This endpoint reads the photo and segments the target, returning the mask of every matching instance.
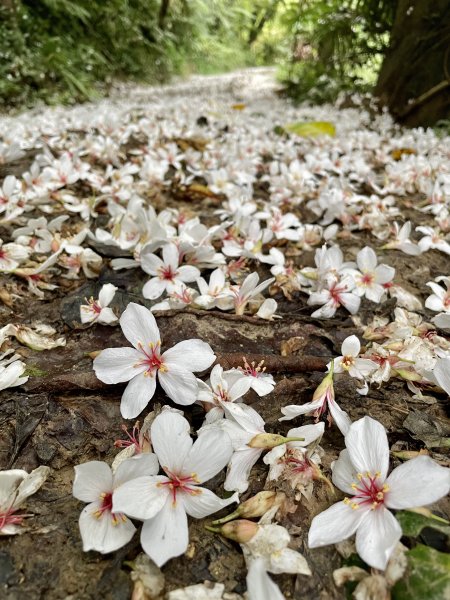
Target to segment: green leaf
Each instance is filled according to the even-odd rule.
[[[450,596],[450,555],[436,551],[432,548],[422,545],[418,545],[407,553],[408,563],[408,568],[405,577],[395,585],[392,591],[392,600],[447,600]]]
[[[450,522],[431,514],[428,516],[411,511],[397,511],[396,517],[400,524],[404,535],[411,537],[417,537],[425,527],[430,527],[450,536]]]
[[[326,121],[319,121],[315,122],[298,122],[285,125],[283,130],[304,137],[316,137],[322,135],[327,135],[334,137],[337,132],[333,123]]]

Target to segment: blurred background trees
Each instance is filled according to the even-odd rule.
[[[293,99],[315,102],[334,101],[339,94],[375,93],[400,121],[409,124],[430,124],[449,117],[450,93],[450,0],[287,0],[3,0],[0,4],[0,104],[17,106],[30,105],[41,99],[47,102],[73,102],[93,98],[106,91],[111,82],[122,79],[146,82],[167,81],[173,74],[212,73],[253,65],[278,65],[280,80]]]

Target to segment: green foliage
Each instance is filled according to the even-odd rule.
[[[280,76],[290,94],[301,100],[306,99],[316,102],[334,100],[340,91],[368,91],[375,82],[375,78],[387,47],[398,0],[315,0],[286,0],[285,7],[280,17],[286,29],[291,32],[291,57],[282,68]]]
[[[407,572],[400,582],[393,588],[392,595],[393,600],[422,600],[426,598],[428,600],[444,600],[450,597],[450,555],[436,551],[432,548],[422,545],[418,545],[407,553],[408,561],[408,567]]]
[[[193,71],[210,72],[243,66],[259,62],[252,47],[264,29],[265,21],[249,43],[255,22],[261,24],[261,14],[267,9],[275,10],[276,0],[241,1],[213,0],[9,0],[0,6],[0,105],[32,105],[38,98],[48,102],[72,102],[94,98],[114,80],[127,79],[155,82],[164,81],[174,74]],[[273,49],[268,52],[273,58]]]
[[[395,515],[402,528],[403,534],[410,537],[418,537],[425,527],[430,527],[450,536],[450,523],[444,519],[432,514],[429,516],[411,511],[400,511]]]

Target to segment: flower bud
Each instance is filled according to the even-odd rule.
[[[266,513],[273,505],[276,499],[277,493],[274,491],[261,491],[253,497],[240,504],[238,508],[232,513],[224,518],[213,521],[213,525],[218,525],[230,521],[239,517],[250,518],[260,517]]]
[[[290,441],[304,441],[304,438],[294,437],[285,437],[279,434],[261,433],[253,437],[247,445],[251,448],[270,449],[275,447],[286,443]]]
[[[221,535],[239,543],[246,543],[252,539],[259,529],[259,525],[252,521],[242,519],[240,520],[236,520],[226,524],[219,528]]]
[[[332,360],[330,364],[330,370],[316,389],[313,395],[312,402],[316,401],[325,397],[329,399],[334,400],[335,395],[334,390],[333,382],[334,368],[334,361]]]

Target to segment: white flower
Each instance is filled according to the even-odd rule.
[[[26,364],[18,359],[21,357],[17,354],[13,354],[7,358],[7,356],[14,352],[10,350],[0,355],[0,391],[7,388],[19,386],[27,382],[29,377],[24,375],[26,368]]]
[[[30,474],[23,470],[17,469],[0,471],[0,536],[5,535],[13,535],[21,533],[26,530],[22,526],[23,519],[31,515],[25,515],[17,514],[17,512],[28,497],[34,494],[42,485],[45,481],[51,469],[45,466],[40,466],[32,471]]]
[[[232,369],[224,372],[222,365],[216,364],[211,371],[208,384],[198,379],[198,393],[197,400],[201,403],[206,405],[207,414],[206,421],[209,422],[215,421],[223,416],[224,409],[223,407],[225,403],[235,402],[240,399],[247,393],[251,386],[251,382],[239,369]]]
[[[387,265],[383,264],[379,265],[375,251],[371,248],[367,246],[357,253],[357,264],[361,273],[355,271],[354,275],[356,283],[356,288],[355,293],[362,296],[364,295],[370,300],[374,302],[379,303],[385,291],[383,284],[389,283],[393,278],[395,274],[395,269]]]
[[[269,467],[268,481],[277,480],[281,478],[288,480],[293,488],[298,488],[307,498],[311,497],[313,480],[321,477],[318,466],[321,462],[320,454],[322,450],[314,443],[322,437],[325,427],[324,421],[311,425],[307,425],[289,430],[287,436],[289,438],[303,438],[303,441],[289,441],[274,448],[266,454],[263,460]],[[307,447],[311,445],[311,450]]]
[[[105,383],[112,384],[130,381],[122,396],[121,407],[122,417],[130,419],[136,417],[145,407],[153,396],[156,388],[156,374],[161,385],[168,396],[176,403],[186,405],[194,403],[197,397],[197,382],[193,372],[206,370],[215,361],[215,356],[210,346],[199,339],[184,340],[162,354],[160,350],[161,345],[160,334],[154,317],[148,309],[135,303],[130,303],[120,318],[120,325],[125,336],[134,347],[104,349],[94,360],[94,369],[98,378]]]
[[[313,292],[308,299],[308,305],[315,305],[319,304],[324,306],[310,314],[314,318],[331,318],[335,313],[338,308],[342,305],[352,314],[356,314],[359,310],[361,299],[355,294],[355,282],[352,276],[347,275],[340,279],[334,275],[329,274],[325,278],[324,282],[326,287],[319,291]]]
[[[329,413],[328,419],[332,418],[343,435],[347,434],[351,421],[347,413],[341,409],[335,400],[335,396],[333,382],[333,362],[329,373],[325,377],[315,391],[313,397],[312,401],[303,405],[289,405],[280,409],[284,416],[278,421],[290,420],[302,414],[311,414],[318,420],[328,409]]]
[[[239,369],[245,377],[249,383],[249,387],[253,389],[260,397],[264,396],[272,392],[276,384],[272,375],[265,372],[266,367],[263,367],[264,361],[262,361],[257,365],[253,361],[250,365],[244,356],[244,367],[239,367]]]
[[[228,462],[232,453],[231,442],[226,434],[216,429],[202,432],[194,444],[189,434],[189,422],[178,413],[170,410],[165,410],[156,418],[151,427],[151,439],[154,450],[165,474],[164,476],[143,476],[128,482],[115,491],[113,498],[113,510],[144,521],[141,536],[141,543],[144,550],[160,567],[171,558],[179,555],[186,551],[188,544],[188,535],[187,514],[195,518],[203,518],[238,500],[236,494],[227,499],[222,500],[209,490],[198,485],[215,476]]]
[[[80,305],[80,316],[82,324],[97,322],[103,324],[109,324],[117,321],[117,317],[109,306],[113,299],[118,288],[112,284],[104,284],[99,293],[98,300],[90,299],[87,305]]]
[[[235,314],[244,315],[245,308],[250,301],[255,298],[275,280],[274,278],[268,279],[259,284],[259,276],[255,271],[247,276],[241,285],[233,286],[231,289],[234,295]]]
[[[348,538],[356,532],[356,548],[358,553],[365,562],[375,568],[384,569],[402,533],[399,523],[387,509],[404,509],[433,503],[448,493],[450,488],[450,471],[440,466],[427,456],[419,456],[399,466],[387,477],[389,465],[389,447],[385,429],[380,423],[367,416],[352,424],[345,439],[346,449],[342,451],[333,469],[333,481],[336,486],[353,496],[337,503],[313,519],[309,533],[309,547],[313,548],[335,543]]]
[[[247,587],[248,600],[285,600],[285,596],[283,595],[278,587],[267,574],[264,563],[262,558],[255,560],[250,565],[246,579]]]
[[[262,453],[264,448],[257,448],[251,447],[247,444],[258,434],[264,433],[264,427],[265,423],[261,416],[253,409],[249,406],[244,404],[227,403],[224,407],[226,418],[216,422],[205,428],[212,427],[213,428],[218,427],[225,431],[231,439],[234,451],[228,466],[227,475],[224,486],[226,490],[231,491],[245,492],[249,486],[248,478],[252,468]]]
[[[397,222],[393,222],[395,236],[393,240],[382,246],[381,249],[397,249],[409,255],[416,256],[422,253],[421,248],[410,240],[411,228],[411,222],[408,221],[400,227]]]
[[[10,272],[15,270],[19,265],[22,262],[30,256],[32,249],[17,243],[10,243],[4,244],[0,238],[0,272]]]
[[[431,249],[435,249],[440,251],[450,256],[450,245],[446,239],[447,235],[443,234],[437,229],[433,229],[432,227],[424,226],[420,226],[415,229],[425,235],[421,238],[419,242],[419,246],[422,252],[425,252]]]
[[[450,277],[441,276],[436,278],[436,282],[444,281],[445,288],[434,282],[428,282],[426,285],[431,288],[434,293],[426,298],[425,306],[432,311],[439,312],[450,313]]]
[[[247,566],[250,566],[256,560],[262,560],[266,570],[274,574],[286,573],[308,575],[312,574],[305,559],[300,553],[288,547],[290,540],[290,536],[288,532],[284,527],[274,524],[260,524],[256,533],[249,541],[241,544],[241,546]]]
[[[172,243],[168,243],[163,247],[162,252],[163,260],[154,254],[141,252],[141,267],[147,273],[153,276],[144,286],[142,291],[144,298],[153,299],[159,298],[165,291],[169,292],[175,287],[181,283],[193,282],[200,277],[200,272],[197,267],[187,265],[179,266],[180,262],[179,250],[176,245]]]
[[[134,535],[136,528],[126,516],[118,512],[112,512],[113,495],[120,485],[135,478],[148,474],[156,474],[160,468],[155,454],[146,453],[122,462],[114,474],[109,465],[100,461],[91,461],[75,467],[75,477],[73,485],[73,496],[79,500],[89,503],[80,514],[79,526],[85,552],[93,550],[103,553],[113,552],[128,543]]]
[[[342,373],[346,371],[352,377],[364,382],[364,387],[359,392],[365,395],[368,390],[366,382],[367,376],[378,368],[377,364],[369,359],[359,358],[361,346],[359,341],[355,334],[346,338],[343,342],[341,348],[342,355],[334,359],[334,369],[335,373]]]
[[[210,309],[217,306],[222,310],[227,310],[233,308],[233,301],[232,296],[227,286],[224,272],[219,267],[211,273],[209,283],[208,285],[204,278],[198,277],[197,282],[201,294],[195,299],[195,304],[206,309]]]

